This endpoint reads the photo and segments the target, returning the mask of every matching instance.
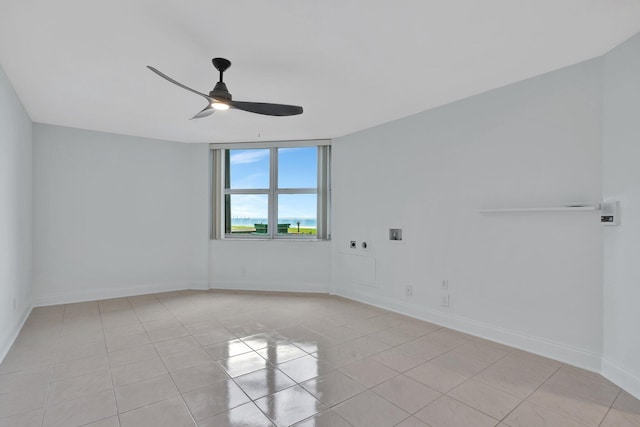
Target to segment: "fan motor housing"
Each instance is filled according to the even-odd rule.
[[[217,82],[214,88],[209,94],[210,97],[215,98],[219,98],[227,100],[231,100],[232,98],[231,94],[229,93],[225,83],[223,82]]]

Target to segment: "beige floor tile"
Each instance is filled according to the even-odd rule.
[[[587,426],[598,426],[601,422],[608,411],[609,406],[589,399],[580,394],[576,393],[575,389],[557,384],[551,384],[545,383],[527,399],[532,403],[544,406],[564,416]]]
[[[491,364],[469,356],[451,351],[430,361],[434,365],[450,370],[466,377],[474,376],[489,366]]]
[[[274,365],[302,357],[307,355],[307,353],[292,344],[282,344],[275,346],[269,346],[256,351],[260,355],[270,363]]]
[[[498,361],[494,366],[501,367],[514,368],[520,371],[521,373],[533,378],[537,378],[543,381],[548,379],[559,369],[560,363],[544,358],[517,350],[514,350],[503,358]]]
[[[11,416],[24,412],[44,407],[45,399],[47,391],[47,385],[35,385],[30,388],[17,391],[9,392],[4,394],[0,394],[0,418]]]
[[[87,424],[82,427],[120,427],[120,424],[118,416],[113,416]]]
[[[433,427],[493,427],[497,425],[498,421],[447,396],[443,396],[416,413],[414,416],[424,422]]]
[[[112,390],[113,386],[110,374],[108,369],[102,369],[91,373],[55,381],[50,384],[47,400],[47,406],[56,405],[65,401],[79,398],[83,396],[90,395],[106,390]]]
[[[261,334],[257,334],[251,335],[245,337],[241,337],[241,341],[243,342],[252,349],[256,351],[268,347],[273,347],[281,345],[288,344],[286,338],[277,333],[275,334],[259,333]]]
[[[67,361],[79,359],[97,355],[106,354],[106,346],[104,340],[98,340],[100,341],[89,342],[72,345],[60,346],[56,356],[56,361]]]
[[[409,417],[409,414],[371,391],[367,391],[356,396],[334,407],[333,410],[354,426],[359,427],[386,427],[394,425]]]
[[[185,351],[198,351],[202,349],[202,346],[191,336],[186,336],[156,343],[154,345],[157,351],[160,356],[164,356]]]
[[[611,409],[608,413],[603,421],[600,425],[600,427],[636,427],[640,426],[640,419],[636,417],[631,414],[615,409]]]
[[[105,329],[118,327],[121,326],[133,324],[140,323],[139,320],[133,311],[134,310],[121,310],[101,314],[102,322],[103,326]]]
[[[54,365],[52,377],[52,381],[88,374],[97,371],[109,369],[109,363],[107,355],[102,355],[92,356],[80,359],[73,360],[65,362],[60,362]]]
[[[595,379],[585,375],[574,373],[576,372],[560,369],[544,384],[557,385],[561,387],[571,389],[572,394],[579,395],[608,407],[610,407],[620,392],[620,388],[610,383]]]
[[[344,326],[338,327],[326,330],[321,333],[324,336],[334,345],[353,340],[354,339],[365,335],[355,330]]]
[[[353,345],[353,342],[347,342],[330,347],[321,349],[316,353],[313,354],[321,360],[335,367],[341,367],[353,363],[366,357],[366,355],[360,353],[357,348]]]
[[[391,348],[375,355],[371,357],[386,366],[399,372],[404,372],[425,363],[425,360],[418,357],[402,351],[396,348]]]
[[[300,384],[303,388],[327,406],[332,406],[365,391],[368,388],[339,371],[333,371],[328,373],[306,381]]]
[[[126,325],[113,328],[104,328],[104,334],[106,339],[111,339],[117,337],[121,337],[143,333],[145,332],[144,327],[139,322],[134,324]]]
[[[183,323],[183,326],[192,334],[196,334],[219,329],[224,329],[217,321],[213,320],[205,320],[203,321],[199,321],[193,322]]]
[[[168,318],[143,322],[142,325],[147,332],[158,330],[174,328],[180,327],[183,325],[176,319],[172,317]]]
[[[253,400],[272,394],[281,390],[292,386],[296,384],[293,380],[288,377],[278,369],[273,367],[269,367],[234,378],[234,380],[247,395]]]
[[[223,380],[202,388],[183,394],[183,397],[191,413],[196,421],[199,421],[227,411],[250,401],[246,394],[231,380]]]
[[[396,319],[386,317],[385,315],[381,315],[362,320],[358,320],[353,322],[346,323],[345,327],[356,331],[362,335],[367,335],[375,333],[391,327],[399,323]]]
[[[493,365],[478,374],[474,378],[515,396],[523,399],[528,396],[544,383],[544,379],[525,371],[521,371],[515,367],[507,366]]]
[[[48,384],[51,376],[53,365],[46,365],[44,366],[23,371],[0,375],[0,394],[28,389],[32,388],[39,385]]]
[[[325,409],[324,405],[301,387],[295,386],[264,397],[254,402],[277,426],[288,426],[305,419]]]
[[[466,334],[446,328],[441,328],[424,336],[433,342],[449,349],[452,349],[462,345],[467,342],[471,341],[475,338],[470,335]]]
[[[481,339],[477,339],[468,342],[453,350],[453,351],[491,364],[496,362],[512,351],[511,348],[504,345]]]
[[[182,399],[178,396],[170,399],[164,400],[136,409],[120,414],[120,422],[121,427],[195,427],[196,425],[185,405]]]
[[[142,322],[165,319],[169,318],[174,317],[172,313],[167,310],[164,307],[160,306],[159,307],[139,308],[134,308],[137,318]]]
[[[319,413],[296,424],[295,423],[295,427],[351,427],[351,425],[334,411],[330,409],[329,410],[325,410]]]
[[[148,335],[151,342],[155,343],[181,337],[187,336],[189,335],[188,331],[184,327],[180,325],[180,326],[171,327],[171,328],[153,330],[151,331],[147,331],[147,335]]]
[[[164,375],[139,382],[115,387],[115,393],[118,405],[118,411],[122,413],[156,402],[171,398],[179,394],[179,393],[169,375]]]
[[[406,334],[401,333],[396,330],[390,329],[386,329],[381,331],[374,333],[369,336],[377,340],[392,346],[396,346],[413,340],[417,337]]]
[[[640,400],[635,398],[625,391],[621,391],[617,397],[612,407],[612,408],[636,418],[640,419]]]
[[[414,417],[409,417],[400,423],[395,426],[398,427],[429,427],[429,426],[418,419]]]
[[[447,394],[451,397],[496,419],[500,420],[510,413],[522,400],[507,393],[476,380],[470,379],[452,390]]]
[[[404,322],[404,323],[389,329],[392,331],[412,336],[412,337],[417,338],[442,328],[441,327],[430,323],[414,320]]]
[[[208,353],[201,348],[192,350],[184,351],[167,355],[161,357],[169,372],[172,372],[201,364],[211,362],[212,360]]]
[[[236,377],[250,373],[270,366],[266,360],[258,354],[252,351],[249,353],[241,354],[218,362],[228,375],[232,377]]]
[[[387,350],[391,348],[391,346],[380,341],[374,339],[369,336],[364,336],[356,339],[349,342],[354,348],[357,353],[365,356],[369,356],[374,355]]]
[[[407,414],[397,422],[406,427],[427,423],[408,414],[446,413],[447,406],[459,409],[452,419],[433,418],[430,424],[463,422],[463,426],[485,423],[481,410],[500,418],[517,400],[526,398],[504,420],[503,425],[597,425],[601,420],[604,427],[640,425],[640,403],[600,375],[466,334],[335,297],[288,294],[182,291],[34,309],[0,367],[0,425],[20,426],[32,424],[117,426],[114,383],[126,413],[141,414],[167,400],[180,401],[179,392],[204,399],[203,414],[212,406],[205,399],[217,399],[221,416],[209,412],[203,425],[237,423],[239,417],[250,421],[254,412],[257,424],[267,424],[266,417],[250,405],[234,410],[225,401],[230,388],[236,387],[241,404],[250,400],[231,378],[231,374],[252,398],[280,405],[299,381],[323,403],[342,406],[369,392],[365,387],[374,386],[380,400]],[[335,411],[326,410],[296,421],[304,425],[342,425],[347,422]],[[453,401],[440,397],[431,403],[425,400],[439,395],[430,388],[457,397]],[[220,382],[227,385],[218,395],[199,392],[220,388]],[[146,416],[130,419],[142,425]],[[171,418],[150,419],[154,425]],[[187,425],[193,425],[194,420],[182,404],[189,417]],[[138,408],[126,407],[137,400]],[[129,391],[131,399],[122,398]]]
[[[399,375],[371,389],[376,393],[407,412],[413,414],[441,396],[441,393],[426,386],[415,380],[403,375]]]
[[[398,372],[392,369],[387,367],[371,358],[369,358],[346,366],[338,369],[343,373],[358,382],[370,388],[398,375]]]
[[[127,298],[112,298],[114,299],[109,299],[97,301],[100,313],[105,313],[125,310],[129,310],[132,308]]]
[[[160,358],[157,358],[119,366],[111,368],[111,373],[113,380],[115,387],[142,381],[167,374],[168,371]]]
[[[112,389],[95,394],[81,397],[77,399],[66,401],[56,405],[47,408],[44,419],[43,427],[61,427],[78,426],[83,425],[112,416],[116,414],[116,405]]]
[[[277,365],[277,367],[296,382],[300,383],[305,381],[327,373],[335,369],[330,365],[309,355],[287,362]]]
[[[140,346],[108,353],[109,362],[112,368],[123,365],[152,359],[158,357],[158,354],[155,348],[152,344],[148,344]]]
[[[122,336],[118,336],[110,337],[106,338],[107,348],[108,352],[113,352],[119,350],[129,349],[151,343],[151,341],[145,332]]]
[[[426,335],[417,339],[400,345],[395,348],[418,357],[424,360],[430,360],[439,356],[449,351],[451,349],[431,341]]]
[[[424,364],[405,372],[405,375],[410,377],[440,392],[445,393],[462,383],[467,379],[467,377],[432,364],[428,362]]]
[[[76,315],[99,314],[100,312],[99,308],[98,301],[90,301],[86,302],[74,303],[64,305],[64,316],[66,317]]]
[[[521,404],[506,417],[504,422],[511,427],[583,427],[583,425],[577,422],[563,416],[546,407],[538,405],[526,401]]]
[[[223,360],[235,356],[251,352],[253,350],[242,341],[238,339],[233,339],[233,340],[221,342],[213,345],[205,347],[205,351],[216,361]]]
[[[253,402],[249,402],[228,411],[203,420],[198,423],[198,427],[270,427],[274,425],[256,406]]]
[[[11,416],[4,418],[0,418],[0,427],[41,427],[44,413],[44,409],[37,409],[30,411],[21,413]]]
[[[54,363],[56,353],[57,345],[31,350],[26,348],[20,348],[12,347],[0,365],[0,375],[28,370],[33,370]]]
[[[229,341],[236,339],[236,336],[229,331],[222,327],[219,328],[197,333],[194,333],[193,337],[198,341],[200,345],[205,346],[209,346]],[[188,330],[188,324],[187,327]]]
[[[181,393],[184,393],[213,384],[219,381],[228,379],[227,375],[217,363],[210,361],[210,362],[171,372],[171,377]]]

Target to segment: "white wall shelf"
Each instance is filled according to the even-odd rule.
[[[588,205],[582,204],[578,205],[556,206],[540,207],[518,208],[509,208],[487,209],[480,210],[477,212],[484,213],[515,213],[538,212],[563,212],[586,211],[597,211],[601,209],[599,204],[597,205]]]

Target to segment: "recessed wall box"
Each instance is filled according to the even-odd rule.
[[[402,229],[396,228],[394,229],[389,229],[389,240],[396,241],[401,241],[403,240],[402,233]]]
[[[614,201],[612,202],[605,202],[601,204],[601,223],[604,225],[620,225],[620,201]]]

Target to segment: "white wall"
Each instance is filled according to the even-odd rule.
[[[478,209],[491,208],[554,206],[575,203],[598,203],[601,199],[601,101],[602,59],[596,59],[335,140],[333,144],[333,196],[332,289],[340,295],[382,306],[599,371],[602,346],[602,233],[598,212],[566,212],[523,214],[479,214]],[[450,308],[439,307],[441,280],[449,279]],[[404,243],[388,241],[388,228],[403,227]],[[369,250],[347,248],[350,240],[369,242]],[[405,296],[405,285],[413,285],[413,297]]]
[[[32,127],[31,121],[4,72],[0,66],[0,361],[4,358],[31,308],[32,243]]]
[[[45,125],[34,124],[34,293],[36,305],[95,299],[173,289],[205,288],[207,283],[208,199],[208,146],[204,144],[184,144]]]
[[[604,195],[605,200],[620,200],[622,224],[618,227],[604,227],[604,267],[605,271],[604,292],[604,354],[603,367],[605,375],[640,398],[640,335],[638,331],[640,322],[640,199],[640,35],[635,37],[607,54],[605,58],[603,157]]]
[[[330,279],[330,241],[313,241],[309,242],[299,241],[265,240],[256,241],[238,240],[211,240],[210,245],[209,287],[219,289],[230,289],[305,292],[328,292]]]

